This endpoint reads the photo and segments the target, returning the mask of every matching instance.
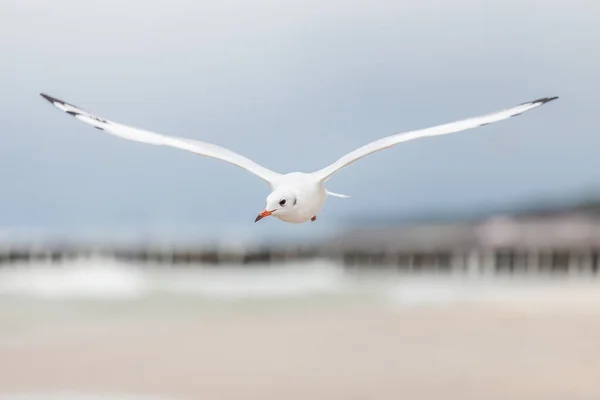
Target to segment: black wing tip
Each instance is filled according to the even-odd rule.
[[[39,93],[40,95],[41,96],[52,104],[56,106],[58,104],[64,107],[65,106],[76,109],[76,111],[68,110],[69,111],[63,110],[67,113],[73,116],[80,115],[83,110],[80,108],[52,96],[48,95],[44,93]]]
[[[44,93],[40,93],[40,95],[48,101],[52,103],[57,103],[59,104],[64,105],[66,104],[65,102],[61,100],[51,96]]]
[[[554,96],[550,97],[545,97],[534,100],[528,103],[533,104],[544,104],[557,99],[560,98],[557,96]]]

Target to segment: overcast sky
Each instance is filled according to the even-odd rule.
[[[597,126],[600,60],[598,49],[600,4],[597,0],[475,0],[305,1],[154,1],[3,0],[0,4],[0,182],[0,227],[115,228],[162,226],[283,235],[312,235],[337,225],[349,215],[382,212],[406,215],[423,211],[493,205],[600,188],[600,133]],[[354,148],[381,137],[493,111],[543,96],[558,95],[561,99],[515,119],[449,136],[410,142],[370,156],[342,170],[327,182],[330,190],[351,195],[350,199],[330,198],[316,223],[297,226],[267,219],[256,225],[253,219],[262,208],[269,189],[260,179],[232,165],[173,149],[150,146],[112,137],[65,116],[37,95],[43,91],[109,119],[161,132],[224,145],[280,172],[310,171],[323,167]]]

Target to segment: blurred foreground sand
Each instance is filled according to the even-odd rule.
[[[213,309],[186,307],[157,316],[149,312],[96,313],[87,319],[49,318],[42,326],[13,332],[0,341],[0,393],[70,391],[116,393],[156,394],[175,399],[340,399],[529,399],[600,399],[600,306],[583,309],[548,306],[464,305],[404,308],[390,308],[370,302],[330,302],[325,304],[306,304],[275,307],[224,307],[217,312]]]

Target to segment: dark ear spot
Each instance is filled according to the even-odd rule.
[[[296,205],[297,203],[297,199],[295,198],[294,197],[293,205]]]

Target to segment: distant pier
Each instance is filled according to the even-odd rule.
[[[350,229],[324,242],[300,245],[239,245],[234,248],[203,243],[181,245],[149,244],[97,243],[36,241],[13,243],[5,239],[0,245],[0,268],[39,262],[59,265],[64,261],[92,257],[152,265],[200,267],[215,267],[227,265],[279,265],[286,262],[319,259],[330,260],[351,269],[386,269],[413,272],[433,272],[478,275],[506,273],[598,274],[600,265],[600,219],[596,214],[582,211],[572,211],[550,214],[496,217],[469,223],[417,224],[406,226],[377,226]]]

